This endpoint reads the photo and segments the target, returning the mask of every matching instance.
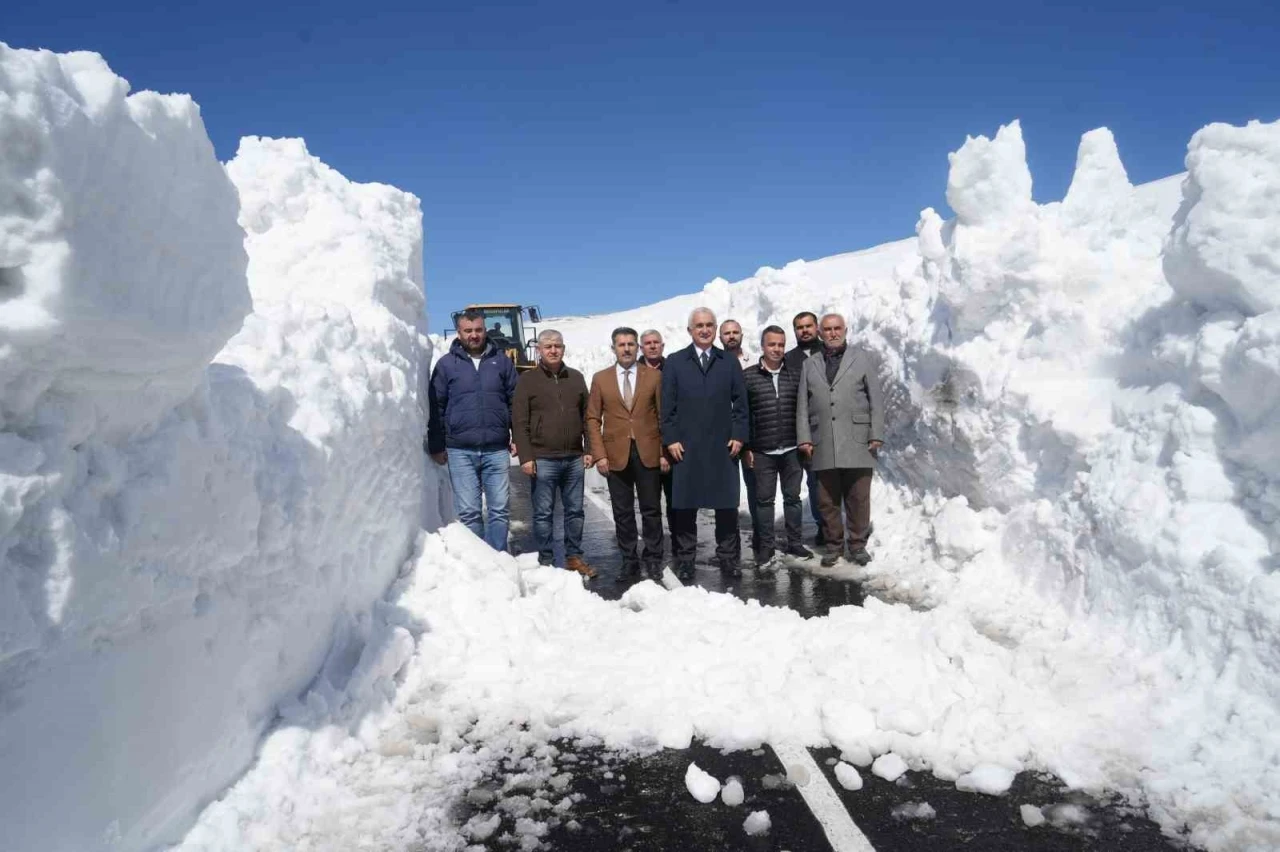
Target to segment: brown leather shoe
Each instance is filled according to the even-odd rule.
[[[581,557],[573,556],[566,558],[566,569],[577,572],[589,579],[597,576],[597,571],[584,561]]]

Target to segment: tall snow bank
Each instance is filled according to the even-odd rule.
[[[420,398],[421,218],[416,198],[386,187],[353,185],[310,157],[300,143],[250,140],[228,174],[217,162],[191,100],[128,91],[99,58],[0,49],[0,252],[4,291],[0,298],[0,374],[4,380],[0,451],[0,818],[7,850],[142,850],[179,837],[200,806],[244,769],[279,703],[301,691],[324,662],[326,678],[343,683],[364,642],[371,604],[391,582],[421,522],[424,484]]]
[[[97,54],[14,50],[0,42],[0,308],[0,422],[6,428],[61,430],[72,444],[93,433],[127,436],[191,393],[213,355],[237,331],[250,306],[235,189],[216,160],[195,103],[185,95],[134,94]]]
[[[957,219],[924,210],[913,239],[816,261],[796,261],[737,283],[715,281],[698,294],[607,317],[552,321],[566,336],[569,364],[607,365],[608,328],[623,324],[671,331],[670,346],[686,346],[685,313],[700,301],[742,322],[749,351],[757,352],[760,329],[804,310],[845,312],[855,341],[880,353],[887,383],[889,447],[873,491],[876,561],[854,573],[882,596],[964,613],[981,633],[1013,648],[1031,648],[1048,639],[1061,643],[1050,669],[1088,684],[1102,714],[1120,705],[1131,724],[1098,726],[1095,745],[1066,751],[1029,747],[1018,758],[1083,786],[1106,785],[1147,801],[1167,828],[1191,827],[1191,839],[1211,849],[1272,848],[1280,843],[1277,729],[1280,725],[1280,574],[1280,326],[1276,301],[1280,246],[1280,124],[1241,127],[1209,126],[1190,143],[1186,175],[1132,187],[1112,135],[1103,128],[1083,136],[1069,193],[1062,203],[1033,204],[1020,130],[1011,124],[991,139],[971,139],[953,156],[947,194]],[[1084,639],[1115,651],[1105,670],[1067,647]],[[945,766],[936,752],[924,763]]]

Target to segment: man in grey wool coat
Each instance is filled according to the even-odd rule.
[[[846,536],[852,561],[865,566],[872,558],[866,548],[872,529],[870,517],[870,494],[872,475],[884,437],[884,410],[879,358],[871,351],[847,346],[846,325],[842,315],[831,313],[822,316],[819,326],[824,346],[823,353],[804,360],[797,400],[797,435],[800,451],[808,455],[818,479],[819,508],[823,521],[826,551],[820,563],[829,568],[841,557]],[[840,520],[843,503],[844,523]]]

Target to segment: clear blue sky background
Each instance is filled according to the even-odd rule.
[[[387,182],[415,192],[424,203],[429,310],[435,318],[472,299],[538,302],[549,315],[616,310],[695,290],[718,274],[734,281],[768,265],[850,251],[912,234],[921,207],[945,208],[946,155],[971,134],[991,135],[1001,123],[1021,117],[1038,200],[1056,200],[1066,191],[1080,133],[1101,125],[1113,128],[1132,180],[1141,182],[1180,171],[1188,137],[1206,122],[1280,118],[1280,15],[1274,2],[1214,2],[1193,4],[1083,2],[1053,10],[1032,2],[783,2],[335,3],[220,2],[169,10],[125,2],[10,3],[0,18],[0,38],[14,46],[98,50],[136,89],[189,92],[197,99],[220,158],[230,159],[241,135],[304,136],[312,152],[354,180]]]

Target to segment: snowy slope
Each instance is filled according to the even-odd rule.
[[[422,525],[440,522],[434,503],[424,509],[423,418],[419,405],[422,307],[421,219],[417,198],[390,187],[354,185],[309,156],[300,142],[248,139],[227,170],[217,162],[196,106],[188,97],[134,93],[96,55],[17,51],[0,44],[0,276],[0,765],[0,823],[4,850],[148,849],[181,836],[200,806],[245,768],[278,704],[307,685],[333,646],[331,677],[360,649],[371,602],[384,592]]]
[[[609,364],[608,331],[617,326],[660,329],[672,349],[686,345],[685,316],[699,303],[742,322],[750,349],[766,323],[785,327],[799,310],[841,310],[849,317],[853,338],[883,355],[891,403],[889,449],[875,494],[878,558],[856,574],[885,597],[952,614],[1000,645],[1024,649],[1043,671],[1008,666],[1063,701],[1059,726],[1082,715],[1091,733],[1057,742],[1020,740],[1013,754],[974,745],[982,724],[931,716],[912,741],[912,756],[947,774],[989,759],[1010,767],[1043,766],[1080,785],[1107,785],[1148,801],[1167,828],[1190,825],[1192,839],[1213,849],[1271,848],[1280,843],[1277,725],[1280,721],[1280,590],[1275,568],[1280,535],[1280,359],[1277,272],[1280,268],[1280,125],[1209,126],[1190,142],[1187,174],[1132,188],[1109,131],[1092,131],[1081,140],[1075,177],[1064,202],[1034,205],[1020,128],[1015,122],[990,139],[971,139],[952,156],[947,196],[956,220],[923,211],[915,238],[862,252],[770,269],[735,284],[714,280],[699,293],[608,316],[548,320],[566,336],[568,362],[589,372]],[[924,707],[908,682],[880,696],[883,702]],[[693,721],[699,736],[732,742],[731,728]],[[1023,715],[1013,698],[1005,711],[1038,730],[1045,724]],[[1072,696],[1087,696],[1092,705],[1066,711]]]

